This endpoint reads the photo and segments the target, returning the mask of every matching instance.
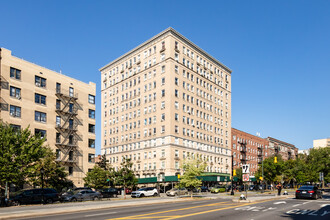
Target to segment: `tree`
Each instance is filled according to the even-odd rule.
[[[23,129],[15,129],[9,125],[4,123],[0,122],[0,186],[8,185],[10,183],[21,186],[25,183],[30,170],[36,163],[41,158],[45,156],[47,150],[43,146],[45,139],[40,137],[40,135],[32,135],[29,128]]]
[[[97,165],[95,165],[93,169],[89,172],[87,173],[85,178],[84,179],[86,185],[92,188],[97,189],[101,189],[106,188],[108,184],[107,181],[109,177],[109,171],[103,169]]]
[[[121,168],[115,174],[115,179],[116,185],[119,185],[124,187],[124,194],[126,197],[126,191],[125,193],[127,187],[131,187],[132,188],[136,186],[138,182],[137,178],[135,177],[134,172],[132,169],[133,164],[130,159],[125,158],[121,164]]]
[[[264,181],[266,181],[270,183],[278,182],[282,181],[283,177],[284,166],[284,162],[281,157],[280,155],[276,155],[277,159],[277,163],[274,162],[274,156],[264,159],[263,163],[264,175]],[[258,178],[261,176],[262,176],[262,164],[259,164],[258,170],[255,176]]]
[[[236,172],[237,182],[241,185],[243,181],[242,176],[242,168],[241,167],[237,169],[236,168]]]
[[[108,163],[109,163],[109,160],[106,159],[106,155],[105,154],[103,155],[102,156],[100,161],[96,163],[99,167],[105,170],[109,170],[109,166],[110,167]]]
[[[42,167],[44,170],[44,177],[43,175],[44,186],[47,187],[56,189],[59,193],[62,189],[72,187],[72,181],[71,181],[67,179],[68,175],[68,174],[65,170],[65,169],[60,163],[56,161],[56,155],[50,148],[46,148],[46,155],[38,161],[36,162],[35,166],[31,167],[29,170],[27,178],[27,182],[31,185],[36,186],[41,186],[41,176],[40,171]]]
[[[179,181],[179,185],[180,187],[184,187],[188,189],[190,189],[191,195],[192,198],[192,191],[193,189],[201,186],[202,185],[202,181],[196,177],[199,176],[203,173],[206,167],[206,163],[201,161],[197,159],[186,159],[182,165],[182,170],[183,168],[184,172]]]

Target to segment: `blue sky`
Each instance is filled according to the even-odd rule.
[[[86,82],[92,81],[97,83],[97,154],[100,150],[100,77],[99,68],[167,28],[171,26],[207,52],[233,70],[232,75],[232,127],[254,134],[259,131],[262,137],[270,136],[294,144],[300,149],[306,149],[312,146],[313,139],[330,138],[330,1],[315,0],[307,1],[280,0],[274,1],[219,1],[182,1],[150,1],[81,1],[36,1],[0,0],[0,46],[12,50],[13,55],[38,64]]]

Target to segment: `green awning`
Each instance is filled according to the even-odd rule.
[[[176,176],[165,176],[165,182],[178,182],[178,177]]]
[[[157,177],[150,177],[146,178],[139,178],[138,180],[138,184],[151,183],[156,183],[157,181]]]

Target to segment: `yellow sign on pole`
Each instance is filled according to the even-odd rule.
[[[263,177],[258,178],[262,181],[263,181]]]
[[[177,178],[180,179],[180,174],[179,175],[178,173]]]

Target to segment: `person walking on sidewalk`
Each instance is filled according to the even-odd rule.
[[[278,190],[278,196],[282,195],[281,194],[282,187],[281,183],[278,183],[276,186],[276,187]]]

